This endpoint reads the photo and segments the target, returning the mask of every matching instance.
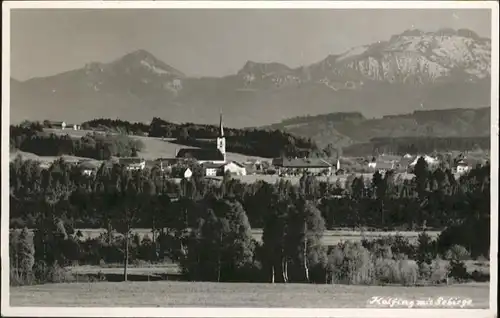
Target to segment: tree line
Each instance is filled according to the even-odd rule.
[[[227,151],[236,152],[252,156],[257,156],[271,158],[282,156],[288,156],[292,157],[299,156],[306,156],[313,151],[317,151],[318,147],[312,140],[289,134],[278,130],[270,131],[258,129],[242,129],[228,128],[224,127],[224,132],[226,139],[226,147]],[[97,119],[83,123],[81,128],[88,129],[108,129],[114,131],[119,131],[131,134],[142,135],[146,134],[151,137],[174,138],[179,143],[183,145],[205,147],[213,147],[212,143],[205,139],[216,139],[219,134],[219,127],[215,125],[206,125],[190,123],[177,124],[155,117],[149,125],[141,123],[131,123],[127,121],[106,119]]]
[[[165,178],[159,170],[128,171],[117,165],[111,167],[103,165],[94,176],[85,176],[62,160],[58,160],[47,170],[41,170],[36,163],[17,159],[10,164],[10,215],[11,227],[34,229],[34,258],[37,270],[45,273],[69,262],[92,263],[122,259],[125,265],[135,258],[145,258],[149,261],[157,261],[166,255],[172,260],[180,264],[185,277],[190,280],[231,281],[331,282],[372,283],[379,280],[382,274],[376,274],[378,266],[388,266],[394,270],[406,268],[407,272],[396,274],[400,283],[413,282],[432,267],[438,255],[446,255],[452,249],[462,246],[472,258],[489,254],[490,181],[489,166],[479,167],[457,180],[447,171],[430,171],[424,160],[418,160],[414,180],[401,180],[389,172],[383,176],[376,172],[371,181],[350,175],[345,186],[320,182],[312,176],[305,174],[297,185],[284,180],[271,184],[263,182],[244,184],[227,176],[220,182],[205,179],[197,174],[178,183]],[[347,243],[331,247],[322,245],[322,235],[327,228],[372,226],[381,229],[412,229],[420,231],[434,227],[445,228],[435,243],[426,241],[423,251],[411,252],[410,244],[401,237],[383,244],[387,251],[383,253],[373,246]],[[105,228],[100,239],[78,240],[78,228]],[[133,228],[150,228],[152,236],[143,243],[132,237]],[[263,228],[262,243],[251,236],[251,228]],[[419,263],[417,273],[407,262],[411,256]]]
[[[99,160],[109,160],[112,156],[123,157],[135,157],[144,147],[143,143],[139,140],[134,139],[122,134],[114,134],[108,133],[104,134],[96,133],[90,133],[80,138],[74,138],[67,134],[61,135],[44,132],[42,124],[36,123],[30,123],[17,126],[10,126],[10,147],[11,151],[18,150],[33,153],[40,156],[51,156],[72,155],[81,157],[92,158]]]

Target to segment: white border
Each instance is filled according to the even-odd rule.
[[[1,241],[2,269],[1,296],[2,315],[11,316],[38,316],[42,317],[81,316],[97,317],[108,316],[141,317],[256,317],[264,316],[277,317],[399,317],[440,317],[445,315],[451,317],[496,317],[497,296],[498,206],[498,145],[499,139],[498,78],[499,74],[498,61],[499,57],[498,44],[499,23],[498,16],[498,3],[493,1],[323,1],[152,1],[17,1],[15,2],[2,2],[2,153],[2,163],[1,172],[2,188]],[[307,8],[354,9],[358,8],[445,9],[463,9],[467,8],[490,9],[492,22],[491,37],[492,44],[491,69],[492,90],[491,95],[491,173],[492,177],[491,196],[490,308],[482,310],[470,309],[362,309],[358,308],[348,309],[238,308],[120,308],[98,307],[93,308],[79,307],[10,307],[9,286],[8,264],[9,199],[8,195],[9,183],[9,159],[10,87],[10,9],[41,8],[52,9],[56,8],[79,9],[130,9],[141,8],[145,9],[188,8],[257,8],[268,9]]]

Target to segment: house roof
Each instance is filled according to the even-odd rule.
[[[203,163],[202,166],[203,168],[208,169],[218,169],[223,167],[225,165],[223,164],[217,164],[209,162],[205,163]]]
[[[224,165],[233,164],[241,168],[244,168],[247,167],[243,164],[236,161],[230,161],[228,162]]]
[[[273,164],[287,168],[328,168],[333,165],[328,162],[319,158],[295,158],[293,159],[283,158],[281,159],[273,160]]]
[[[54,125],[62,125],[63,122],[64,124],[64,121],[49,121],[48,120],[49,124]]]
[[[190,158],[203,161],[211,161],[209,160],[218,161],[222,161],[225,159],[223,154],[217,149],[211,149],[187,148],[183,148],[178,151],[176,158]]]
[[[423,156],[417,156],[410,165],[412,166],[416,165],[420,157],[423,157],[425,161],[429,164],[430,163],[436,163],[437,161],[438,160],[432,157],[427,155],[423,155]]]

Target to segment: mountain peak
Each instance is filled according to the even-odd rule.
[[[123,66],[128,67],[136,67],[138,66],[146,68],[159,75],[172,75],[176,77],[184,78],[185,74],[167,64],[160,60],[155,56],[151,53],[143,49],[139,49],[125,55],[111,63],[111,64]]]
[[[273,62],[257,62],[249,60],[244,64],[243,68],[237,73],[242,73],[255,72],[260,73],[265,72],[263,73],[270,72],[288,72],[292,71],[292,69],[286,65],[281,63]]]

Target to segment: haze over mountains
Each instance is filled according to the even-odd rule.
[[[470,30],[443,29],[436,32],[406,31],[385,41],[354,48],[338,55],[329,55],[324,60],[297,68],[291,68],[279,63],[261,63],[248,61],[237,74],[219,78],[192,78],[143,50],[132,52],[110,63],[90,63],[81,68],[52,76],[32,79],[22,82],[11,78],[11,122],[16,123],[26,119],[33,120],[53,119],[76,123],[95,118],[117,118],[130,121],[149,121],[156,116],[172,122],[189,122],[213,124],[217,121],[219,111],[223,109],[225,125],[233,127],[252,127],[272,124],[290,117],[338,112],[360,112],[367,117],[410,113],[417,110],[490,107],[491,40],[480,37]]]

